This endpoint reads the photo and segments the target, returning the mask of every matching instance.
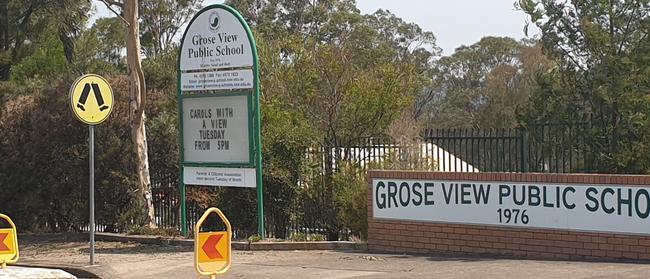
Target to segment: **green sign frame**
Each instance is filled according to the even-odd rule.
[[[256,185],[258,201],[258,234],[263,239],[265,235],[262,174],[262,152],[261,127],[259,61],[255,39],[249,26],[239,12],[231,7],[223,4],[215,4],[206,7],[197,12],[189,23],[182,36],[177,64],[178,106],[179,128],[179,167],[180,173],[179,177],[181,230],[182,236],[188,236],[188,225],[186,203],[186,186],[184,182],[184,167],[206,167],[239,168],[256,168]],[[253,75],[253,84],[252,89],[234,89],[225,91],[217,90],[211,90],[182,93],[181,64],[182,48],[188,31],[194,22],[201,14],[216,9],[220,9],[230,13],[238,20],[246,32],[251,50],[253,63],[252,67]],[[184,148],[183,100],[187,98],[198,98],[222,96],[243,96],[247,96],[248,110],[249,154],[249,163],[218,163],[186,162]]]

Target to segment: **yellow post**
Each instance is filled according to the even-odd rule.
[[[2,266],[2,270],[6,270],[6,266],[7,268],[6,263],[5,261],[2,261],[2,265],[0,266]]]
[[[211,279],[216,279],[217,278],[216,274],[212,274],[211,277]]]

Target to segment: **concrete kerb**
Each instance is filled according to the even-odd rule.
[[[279,250],[347,250],[363,251],[367,250],[367,243],[361,243],[349,241],[321,241],[299,242],[285,241],[287,242],[256,242],[232,241],[232,250],[252,251]],[[173,246],[190,247],[194,246],[194,240],[184,238],[138,235],[129,235],[110,233],[97,233],[95,237],[96,241],[115,242],[130,242],[143,244],[162,245],[169,245]],[[77,234],[78,237],[84,240],[88,240],[88,234]]]
[[[89,270],[91,268],[83,268],[74,266],[60,265],[52,266],[54,265],[46,265],[35,263],[26,262],[22,263],[18,262],[20,263],[12,264],[12,266],[20,267],[35,268],[52,269],[56,269],[64,271],[78,278],[102,278],[96,273]]]
[[[366,243],[359,243],[348,241],[317,241],[313,242],[257,242],[249,244],[249,250],[257,251],[264,250],[347,250],[366,251],[367,247]]]

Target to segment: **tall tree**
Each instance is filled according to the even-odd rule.
[[[142,45],[144,53],[147,58],[152,58],[166,50],[173,45],[173,40],[178,33],[183,24],[187,23],[198,9],[204,0],[141,0],[139,4],[141,12],[140,14]]]
[[[97,19],[95,23],[89,31],[91,36],[93,34],[100,43],[99,48],[97,51],[98,58],[106,61],[119,67],[119,66],[123,65],[123,52],[126,45],[124,35],[120,33],[123,29],[122,23],[118,17],[114,17],[110,18],[103,18]]]
[[[428,93],[423,96],[425,120],[432,126],[438,127],[509,128],[517,125],[519,112],[527,108],[530,91],[537,85],[537,77],[551,67],[551,62],[544,57],[539,46],[532,42],[519,42],[511,38],[499,37],[485,37],[473,45],[460,47],[450,56],[444,57],[437,61],[432,71],[435,83]]]
[[[325,146],[341,146],[363,137],[381,134],[392,120],[412,99],[414,93],[427,82],[426,72],[433,58],[439,54],[432,32],[425,32],[415,24],[405,22],[388,11],[380,10],[372,15],[362,16],[353,0],[297,1],[285,0],[231,0],[226,3],[238,9],[254,28],[260,38],[266,42],[278,44],[280,67],[286,67],[289,72],[296,71],[296,77],[300,77],[289,90],[269,93],[266,89],[265,97],[271,94],[280,94],[312,119],[323,133]],[[304,97],[298,98],[285,95],[300,93]],[[358,103],[366,103],[362,109]],[[393,100],[384,103],[384,98]]]
[[[124,28],[123,23],[118,17],[109,17],[105,18],[100,18],[96,20],[92,27],[84,31],[75,42],[75,55],[77,59],[74,64],[75,69],[81,73],[96,73],[102,75],[119,74],[126,73],[126,60],[123,54],[126,46],[123,31]]]
[[[12,65],[10,80],[25,84],[28,80],[43,81],[54,80],[72,73],[71,68],[64,51],[64,47],[55,31],[50,32],[57,29],[50,27],[35,41],[30,42],[30,48],[33,48],[30,54],[22,58],[19,62]]]
[[[270,38],[278,39],[288,36],[298,36],[305,42],[309,39],[319,42],[323,42],[334,39],[345,29],[350,28],[345,24],[360,16],[354,0],[311,0],[307,1],[285,0],[229,0],[225,3],[240,11],[249,24],[255,28],[259,33]]]
[[[117,14],[125,21],[126,26],[125,35],[127,58],[127,67],[129,78],[129,96],[131,124],[131,136],[133,144],[135,148],[137,167],[137,172],[139,180],[139,189],[143,198],[147,214],[148,220],[147,221],[150,227],[156,227],[151,185],[148,156],[147,139],[145,125],[146,87],[144,74],[141,63],[141,53],[139,19],[139,0],[102,0],[107,6],[121,9],[121,14]]]
[[[592,152],[593,171],[644,173],[650,170],[650,156],[646,156],[650,150],[650,115],[648,115],[650,86],[650,0],[618,0],[596,1],[581,0],[563,1],[539,0],[520,0],[516,5],[530,16],[531,22],[541,30],[541,40],[545,52],[558,62],[558,67],[545,76],[542,87],[534,93],[531,100],[533,104],[525,120],[530,123],[565,122],[577,119],[591,119],[591,128],[588,132],[588,147]]]
[[[30,55],[34,50],[30,42],[38,41],[45,31],[54,32],[62,43],[66,59],[71,63],[74,59],[74,39],[79,33],[86,21],[90,7],[90,1],[65,0],[55,1],[34,0],[14,1],[0,0],[0,81],[9,80],[12,66],[18,63],[25,57]]]
[[[319,212],[320,219],[305,221],[327,228],[329,239],[337,239],[342,224],[337,221],[338,205],[335,196],[338,181],[333,179],[337,171],[333,166],[352,155],[333,152],[337,147],[348,146],[366,137],[383,136],[394,119],[411,104],[415,93],[422,89],[429,79],[425,72],[438,51],[433,34],[421,30],[417,25],[405,22],[387,11],[379,11],[372,15],[362,15],[351,0],[302,1],[284,0],[234,0],[227,3],[238,9],[254,28],[261,51],[263,98],[265,117],[276,120],[281,114],[285,121],[266,122],[265,132],[277,134],[279,129],[292,129],[281,134],[291,135],[291,140],[264,142],[272,147],[296,148],[286,153],[269,155],[271,163],[275,163],[274,159],[285,158],[290,155],[300,158],[304,151],[300,146],[319,146],[323,152],[325,170],[318,170],[318,176],[322,178],[307,182],[311,187],[301,188],[303,199],[300,203],[305,213],[303,218],[313,218],[311,212]],[[271,172],[271,183],[277,184],[285,178]],[[295,139],[299,135],[303,135],[303,139]],[[300,128],[300,134],[293,131]]]

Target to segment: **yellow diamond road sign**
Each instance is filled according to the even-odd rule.
[[[87,124],[92,125],[100,124],[108,118],[113,109],[113,92],[108,82],[101,76],[93,74],[88,74],[77,79],[73,84],[70,90],[70,105],[76,117],[81,121]]]

